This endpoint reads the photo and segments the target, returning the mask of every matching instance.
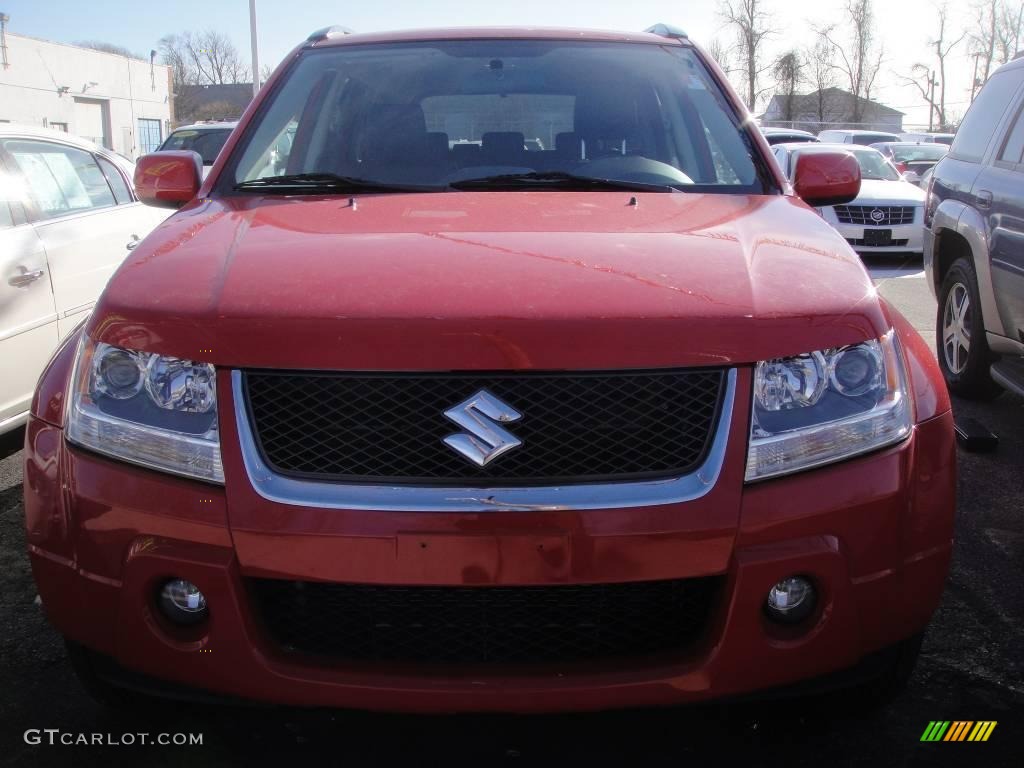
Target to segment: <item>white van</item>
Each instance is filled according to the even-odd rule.
[[[819,132],[818,137],[822,143],[840,143],[864,145],[869,145],[877,143],[899,141],[900,139],[896,134],[887,132],[862,130],[842,129],[832,129]]]

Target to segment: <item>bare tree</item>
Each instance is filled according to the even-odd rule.
[[[828,123],[841,118],[837,114],[831,89],[835,87],[836,75],[835,49],[826,36],[819,32],[815,43],[803,52],[806,63],[806,78],[808,85],[814,89],[816,115],[819,129]]]
[[[930,43],[934,48],[939,71],[939,101],[937,115],[939,119],[940,131],[948,127],[946,111],[946,67],[948,55],[968,36],[966,30],[952,40],[946,40],[946,29],[948,13],[948,7],[945,2],[937,8],[939,22],[939,28],[937,37],[931,39]]]
[[[910,75],[895,75],[907,85],[913,86],[929,106],[929,131],[934,130],[936,123],[941,129],[945,124],[944,105],[940,108],[935,92],[938,81],[933,70],[923,63],[917,63],[912,65]]]
[[[975,12],[974,27],[970,34],[970,53],[975,59],[975,79],[972,85],[972,101],[981,85],[988,80],[995,60],[997,40],[997,27],[1001,16],[1003,4],[1002,0],[984,0],[974,7]]]
[[[731,50],[721,39],[716,37],[711,39],[704,48],[706,52],[721,68],[728,75],[731,70]]]
[[[189,31],[164,36],[159,42],[160,52],[164,63],[172,67],[175,86],[206,84],[230,84],[246,82],[250,76],[237,49],[226,35],[212,30],[197,33]]]
[[[876,46],[872,0],[847,0],[845,28],[850,30],[847,44],[843,45],[838,39],[835,25],[820,30],[820,34],[830,43],[837,56],[836,68],[844,77],[853,96],[849,119],[855,124],[863,121],[865,103],[870,100],[876,78],[881,68],[884,52],[880,46]]]
[[[197,34],[186,32],[182,36],[186,53],[192,65],[199,74],[199,81],[211,84],[230,84],[242,82],[248,78],[248,70],[244,67],[238,50],[226,35],[212,30],[208,30]]]
[[[78,46],[129,58],[144,60],[143,57],[122,46],[102,41],[90,40],[85,41],[79,41],[74,44]]]
[[[791,49],[778,57],[775,61],[772,71],[776,86],[775,95],[780,98],[782,110],[782,120],[792,122],[796,119],[795,110],[795,98],[804,78],[804,69],[805,65],[800,51],[796,49]]]
[[[763,43],[775,32],[768,25],[768,13],[764,10],[765,0],[720,0],[718,13],[728,27],[734,32],[736,39],[736,51],[739,61],[738,67],[742,75],[746,105],[752,112],[764,91],[758,87],[761,76],[772,67],[764,63]]]
[[[1002,64],[1012,60],[1021,49],[1022,44],[1024,44],[1024,1],[1014,6],[1008,2],[1004,2],[996,24],[996,49],[997,61]]]
[[[172,83],[175,93],[180,92],[182,86],[195,84],[197,80],[196,75],[190,64],[181,35],[171,34],[161,37],[158,43],[158,50],[163,64],[171,68]]]
[[[906,82],[916,87],[930,107],[930,126],[937,124],[940,131],[949,127],[946,110],[946,72],[947,60],[951,52],[964,41],[968,34],[966,30],[954,39],[947,39],[948,6],[944,4],[936,8],[938,23],[938,35],[929,40],[929,45],[933,50],[938,73],[938,79],[927,64],[918,63],[913,66],[910,75],[899,76]],[[936,86],[939,92],[936,96]]]

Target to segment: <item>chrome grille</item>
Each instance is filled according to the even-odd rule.
[[[839,223],[869,226],[894,226],[914,223],[915,206],[871,206],[837,205],[833,207]],[[875,214],[876,218],[871,215],[876,211],[880,211],[880,214]]]

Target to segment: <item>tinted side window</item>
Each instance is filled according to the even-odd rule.
[[[129,188],[122,175],[113,163],[105,158],[97,156],[96,159],[106,178],[114,195],[117,204],[122,204],[132,202],[132,195]]]
[[[1012,70],[995,74],[986,84],[972,105],[957,132],[950,152],[951,156],[964,160],[979,161],[983,158],[989,143],[1007,107],[1021,84],[1022,70]]]
[[[1014,124],[1009,133],[1008,139],[998,158],[1002,161],[1016,164],[1022,162],[1022,154],[1024,154],[1024,107],[1017,114]]]
[[[102,172],[91,154],[77,148],[45,142],[13,140],[4,142],[4,148],[15,161],[24,176],[29,195],[42,218],[50,218],[81,211],[115,205],[115,198]]]

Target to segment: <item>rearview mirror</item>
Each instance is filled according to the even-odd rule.
[[[859,195],[861,183],[861,174],[859,165],[852,153],[841,151],[834,152],[801,152],[798,156],[793,178],[795,193],[811,207],[822,207],[847,203],[853,200]]]
[[[171,208],[180,208],[195,197],[202,183],[203,175],[202,157],[197,153],[186,150],[175,150],[144,155],[137,161],[134,177],[136,192],[141,201],[149,205]]]

